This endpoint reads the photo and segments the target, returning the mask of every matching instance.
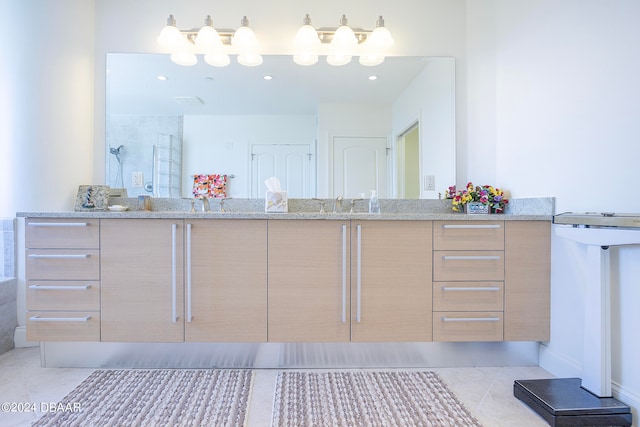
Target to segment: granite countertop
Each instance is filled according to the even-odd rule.
[[[130,208],[123,212],[114,212],[106,210],[94,211],[32,212],[18,212],[17,217],[82,218],[146,218],[189,219],[258,219],[281,220],[287,219],[338,220],[454,220],[492,221],[507,220],[551,221],[554,213],[554,198],[535,198],[531,199],[511,199],[505,214],[477,214],[471,215],[453,212],[450,200],[380,200],[382,214],[367,214],[367,199],[356,203],[356,212],[352,214],[348,212],[350,206],[347,200],[343,201],[341,212],[333,213],[333,200],[325,199],[327,213],[319,213],[321,202],[311,199],[289,199],[289,213],[264,213],[264,201],[259,199],[229,199],[225,201],[225,212],[220,214],[218,202],[212,199],[210,212],[202,212],[198,201],[195,214],[190,212],[191,204],[190,199],[152,199],[152,211],[136,210],[137,199],[110,199],[110,205],[119,204]]]

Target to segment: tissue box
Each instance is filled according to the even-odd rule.
[[[288,213],[288,197],[286,191],[267,191],[265,198],[265,213]]]

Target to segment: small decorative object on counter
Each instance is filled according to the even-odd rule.
[[[489,185],[479,186],[474,186],[472,182],[469,182],[464,190],[457,191],[455,185],[448,188],[446,194],[446,198],[452,200],[452,209],[457,212],[464,212],[470,214],[504,213],[508,200],[505,196],[503,190]]]
[[[281,188],[279,179],[275,177],[271,177],[264,181],[267,188],[267,191],[265,197],[265,213],[288,213],[288,200],[287,191],[282,190]]]
[[[369,201],[369,213],[372,214],[381,214],[379,201],[376,190],[371,190],[371,197]]]
[[[104,185],[80,185],[78,189],[75,206],[75,211],[85,211],[106,210],[109,198],[109,187]]]
[[[227,190],[226,188],[228,180],[228,176],[223,174],[196,174],[192,176],[193,180],[193,186],[192,193],[194,197],[204,196],[210,198],[227,198]]]

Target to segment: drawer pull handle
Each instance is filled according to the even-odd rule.
[[[28,224],[29,226],[40,227],[84,227],[89,226],[89,223],[44,223],[32,222]]]
[[[30,289],[41,290],[88,290],[92,285],[76,285],[78,286],[70,285],[43,285],[36,284],[28,286]]]
[[[171,319],[172,323],[176,323],[178,319],[177,312],[177,224],[172,224],[171,236],[172,240],[172,244],[171,249],[172,253],[171,258],[171,269],[172,273],[171,282],[172,299],[171,304]]]
[[[441,290],[446,291],[499,291],[500,287],[496,286],[484,287],[456,287],[442,286]]]
[[[357,233],[357,298],[356,302],[357,306],[356,313],[356,322],[359,323],[361,322],[361,307],[362,275],[362,228],[360,224],[356,225]]]
[[[347,235],[346,237],[347,229],[347,225],[343,223],[342,228],[342,312],[341,319],[342,323],[346,323],[346,310],[347,288]]]
[[[443,322],[496,322],[502,320],[498,317],[489,317],[467,318],[459,318],[449,317],[443,316],[442,319]]]
[[[446,224],[442,226],[445,229],[498,229],[502,226],[498,224],[470,224],[460,225]]]
[[[186,322],[192,322],[192,250],[191,246],[192,232],[192,224],[187,222],[186,227],[186,255],[187,259],[186,266],[187,270],[186,274],[187,288],[187,311]]]
[[[443,260],[500,260],[501,257],[498,255],[492,256],[494,255],[486,255],[482,256],[443,256]]]
[[[60,318],[50,318],[37,316],[33,316],[29,318],[30,321],[37,322],[87,322],[92,317],[89,315],[87,316],[82,317]]]
[[[90,254],[29,254],[27,257],[37,259],[85,259],[90,257]]]

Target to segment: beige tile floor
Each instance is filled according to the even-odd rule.
[[[551,374],[538,367],[487,367],[483,368],[434,368],[429,370],[437,372],[473,415],[486,427],[525,427],[548,426],[546,422],[518,400],[513,397],[513,380],[521,379],[550,378]],[[92,369],[66,368],[41,368],[38,348],[12,349],[0,356],[0,402],[35,403],[37,410],[43,403],[59,401],[91,373]],[[271,418],[271,408],[277,370],[257,370],[249,410],[248,427],[269,427]],[[0,411],[0,427],[29,426],[41,413],[8,413]]]

